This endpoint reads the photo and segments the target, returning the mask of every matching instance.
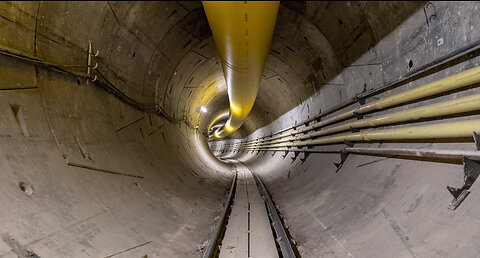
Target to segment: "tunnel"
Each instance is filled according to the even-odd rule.
[[[480,250],[480,183],[475,182],[480,172],[480,94],[480,37],[479,2],[409,1],[280,1],[253,107],[238,129],[225,137],[215,137],[215,132],[226,125],[232,112],[219,47],[202,1],[59,1],[1,1],[0,12],[0,257],[209,257],[208,250],[221,257],[478,257]],[[270,246],[274,253],[264,254],[257,250]],[[287,244],[293,253],[289,256],[282,252]],[[240,1],[245,6],[255,5],[254,1]],[[248,212],[248,223],[240,221]]]

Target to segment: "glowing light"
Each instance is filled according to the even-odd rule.
[[[235,130],[230,124],[230,121],[227,121],[226,125],[225,123],[225,128],[227,132],[231,132]]]
[[[241,115],[242,113],[242,108],[239,106],[232,103],[230,103],[230,109],[233,115]]]
[[[206,113],[207,112],[207,108],[206,108],[202,106],[203,107],[200,107],[201,112]]]

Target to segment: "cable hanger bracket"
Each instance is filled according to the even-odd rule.
[[[360,120],[364,118],[364,115],[360,113],[353,111],[353,113],[358,121],[359,120]]]
[[[447,185],[447,189],[454,198],[448,206],[449,209],[454,210],[458,208],[458,207],[465,199],[470,193],[470,191],[468,191],[476,180],[480,174],[480,162],[476,161],[463,157],[464,171],[464,185],[460,188],[455,188]]]
[[[448,206],[449,209],[454,210],[461,204],[470,193],[470,191],[468,191],[476,180],[480,174],[480,162],[470,159],[466,157],[463,157],[464,182],[464,185],[460,188],[455,188],[447,185],[447,189],[454,198]],[[477,151],[480,151],[480,139],[478,134],[474,130],[473,137]]]
[[[356,94],[352,99],[357,102],[361,105],[364,105],[366,102],[366,98],[364,97],[360,97],[359,94]]]
[[[98,68],[98,64],[96,61],[95,65],[92,65],[92,57],[98,57],[99,53],[99,50],[98,50],[94,53],[92,44],[94,43],[90,40],[89,41],[89,42],[87,54],[87,78],[86,82],[87,86],[90,82],[95,82],[97,79],[97,75],[93,75],[93,78],[92,75],[92,70],[96,70]]]
[[[345,149],[348,147],[353,147],[355,143],[350,141],[344,140],[345,147],[339,151],[340,153],[340,162],[338,163],[333,162],[336,167],[337,168],[335,172],[336,174],[340,170],[347,159],[349,155],[349,154]]]
[[[282,155],[283,159],[285,159],[289,152],[288,148],[289,149],[287,146],[287,150],[284,151],[284,155]]]
[[[308,157],[311,153],[312,152],[304,151],[303,150],[302,155],[300,158],[301,162],[304,163]],[[305,149],[304,147],[305,150],[313,148],[312,147],[311,145],[307,145]]]

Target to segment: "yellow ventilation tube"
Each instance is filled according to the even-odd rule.
[[[279,1],[202,1],[204,8],[220,58],[227,86],[230,105],[230,115],[224,126],[216,130],[214,134],[216,138],[222,138],[237,130],[242,125],[252,108],[260,85],[274,30],[279,5]]]

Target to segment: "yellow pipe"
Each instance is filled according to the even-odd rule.
[[[216,130],[214,135],[218,138],[224,137],[238,129],[243,123],[253,106],[257,95],[269,50],[274,30],[279,5],[279,1],[202,1],[207,18],[210,26],[220,59],[226,82],[230,104],[230,114],[225,126]]]
[[[249,146],[267,146],[283,142],[303,140],[316,137],[350,130],[353,128],[363,128],[380,126],[428,118],[457,114],[480,110],[480,94],[474,95],[429,105],[420,107],[414,109],[406,110],[364,119],[340,125],[309,134],[293,137],[288,137],[265,143],[256,144],[254,143]]]
[[[356,113],[361,114],[370,113],[376,111],[381,110],[427,97],[446,92],[480,82],[480,66],[468,70],[424,85],[407,91],[384,98],[372,103],[361,106],[356,109],[346,112],[336,116],[314,124],[310,126],[279,135],[267,140],[261,140],[260,142],[269,141],[301,133],[304,133],[327,125],[354,117]]]
[[[472,137],[472,133],[479,130],[480,126],[480,119],[470,120],[457,122],[434,124],[428,125],[407,127],[390,129],[376,130],[354,133],[323,137],[318,139],[305,141],[278,144],[271,146],[268,148],[287,147],[295,147],[311,145],[324,145],[328,144],[341,143],[345,140],[354,142],[365,141],[394,140],[434,139],[441,138],[449,138]],[[245,149],[256,148],[254,147],[249,147]]]

